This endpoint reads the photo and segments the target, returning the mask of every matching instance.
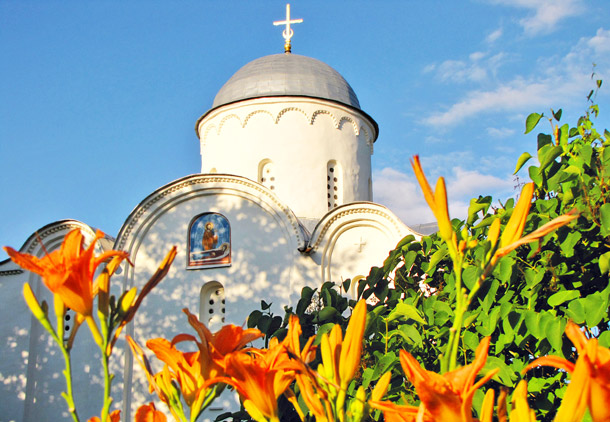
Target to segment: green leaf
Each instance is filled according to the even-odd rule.
[[[557,112],[552,111],[554,119],[558,121],[561,119],[562,113],[562,109],[558,109]]]
[[[490,205],[492,200],[491,196],[484,197],[480,196],[477,198],[471,198],[468,213],[468,221],[467,219],[468,224],[472,225],[477,218],[477,213],[480,211],[486,212]]]
[[[470,331],[465,331],[463,334],[463,341],[464,343],[470,350],[475,351],[477,348],[479,344],[480,340],[479,341],[479,336],[474,333]]]
[[[610,348],[610,331],[604,331],[598,338],[599,345],[606,348]]]
[[[535,166],[530,166],[528,169],[528,173],[530,178],[538,187],[542,186],[542,176],[539,168]]]
[[[368,367],[363,371],[362,376],[362,386],[367,389],[369,385],[372,380],[373,372],[374,372],[373,368],[369,367]]]
[[[606,232],[610,231],[610,203],[604,203],[600,208],[600,214],[602,227],[606,230]]]
[[[419,331],[414,325],[410,324],[402,324],[398,331],[406,341],[419,347],[423,349],[423,340]]]
[[[416,308],[412,305],[402,302],[397,304],[395,308],[391,311],[388,317],[388,322],[390,322],[401,319],[405,320],[410,319],[425,325],[426,321],[422,318]]]
[[[608,303],[598,294],[592,294],[584,298],[585,319],[587,326],[592,327],[597,326],[602,320],[604,316],[608,317]]]
[[[525,311],[524,321],[527,328],[530,334],[539,339],[541,335],[540,328],[541,317],[540,314],[532,310]]]
[[[464,283],[468,288],[469,289],[473,289],[474,285],[478,279],[480,273],[479,268],[478,268],[474,266],[469,266],[464,269],[464,270],[462,274],[462,279]]]
[[[494,356],[488,356],[486,363],[484,367],[481,372],[481,374],[485,374],[494,369],[499,368],[500,370],[492,379],[499,381],[502,384],[511,388],[514,384],[515,374],[506,364],[504,360]]]
[[[529,152],[524,152],[519,158],[517,162],[516,167],[513,174],[516,174],[529,159],[532,158],[531,154],[527,153]]]
[[[550,314],[547,314],[549,320],[545,328],[547,339],[553,348],[557,351],[561,351],[563,343],[563,335],[566,323],[566,321],[562,318],[555,317]]]
[[[536,126],[540,120],[543,115],[541,114],[536,113],[532,113],[527,117],[525,127],[525,134],[526,134],[532,131]]]
[[[373,376],[373,380],[376,379],[389,370],[400,361],[394,353],[389,351],[386,355],[385,353],[378,362],[374,370]]]
[[[249,316],[247,320],[247,326],[248,328],[252,328],[256,327],[262,315],[262,312],[258,310],[254,310]]]
[[[311,304],[311,300],[315,291],[315,290],[307,286],[304,286],[301,293],[301,298],[298,303],[296,309],[296,313],[298,316],[302,316],[310,305]]]
[[[327,323],[319,327],[318,331],[316,334],[316,338],[314,341],[314,345],[316,345],[320,344],[323,335],[330,332],[335,325],[334,323]]]
[[[564,150],[566,150],[568,145],[569,131],[569,126],[568,124],[564,124],[560,129],[559,144]]]
[[[554,146],[545,151],[540,160],[540,170],[544,169],[550,165],[555,159],[563,153],[563,150],[561,146]]]
[[[443,248],[438,250],[432,255],[430,259],[428,268],[426,271],[427,274],[430,275],[435,271],[436,267],[437,264],[448,254],[448,250]]]
[[[568,305],[568,309],[566,311],[566,315],[577,324],[582,324],[585,320],[585,309],[583,305],[583,299],[576,300],[572,300]]]
[[[599,257],[599,263],[598,261],[600,271],[602,275],[607,274],[610,270],[610,252],[605,253]]]
[[[550,307],[555,307],[565,302],[570,301],[580,296],[580,292],[575,290],[564,290],[556,293],[549,297],[547,301]]]
[[[331,306],[327,306],[318,312],[315,321],[318,323],[324,322],[329,320],[335,317],[339,314],[337,310],[333,307]]]

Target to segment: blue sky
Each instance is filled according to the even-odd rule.
[[[238,68],[259,57],[283,52],[282,30],[271,23],[284,17],[285,1],[56,1],[0,0],[0,167],[1,171],[0,244],[18,247],[37,229],[53,221],[72,217],[115,236],[131,210],[153,190],[178,178],[200,171],[199,147],[193,124],[209,108],[217,91]],[[453,216],[462,216],[471,196],[488,193],[501,200],[513,194],[513,168],[522,151],[534,151],[536,134],[523,135],[525,116],[563,107],[565,121],[571,123],[586,109],[593,62],[598,75],[610,86],[610,3],[603,1],[570,0],[384,1],[292,1],[292,18],[303,18],[305,22],[294,26],[293,52],[322,60],[338,70],[355,89],[363,109],[379,123],[380,131],[373,157],[375,201],[389,206],[407,225],[432,221],[409,167],[409,157],[419,153],[430,177],[446,176]],[[609,128],[610,87],[604,85],[597,98],[602,112],[596,126]]]

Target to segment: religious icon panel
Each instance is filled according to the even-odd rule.
[[[188,257],[187,268],[203,268],[210,267],[227,266],[231,264],[231,246],[230,225],[226,217],[218,213],[209,212],[198,215],[190,223],[188,237]]]

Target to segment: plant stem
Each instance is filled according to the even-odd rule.
[[[64,398],[68,407],[68,410],[74,422],[79,422],[79,418],[77,413],[73,395],[71,375],[71,360],[70,355],[68,351],[63,345],[63,339],[60,345],[60,348],[64,357],[65,365],[64,375],[66,382],[66,393],[62,395]]]
[[[108,363],[110,358],[105,354],[106,347],[104,347],[102,351],[102,361],[104,373],[104,401],[101,414],[101,420],[106,421],[109,413],[109,409],[112,402],[112,398],[110,396],[111,388],[111,384],[112,378],[109,372],[109,367]]]

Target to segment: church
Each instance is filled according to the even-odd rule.
[[[420,235],[401,222],[389,209],[373,202],[371,159],[379,130],[375,121],[361,107],[355,91],[341,75],[325,62],[291,53],[292,21],[287,7],[286,20],[276,23],[284,25],[285,53],[264,56],[244,65],[220,88],[211,106],[195,123],[201,157],[201,172],[172,181],[144,197],[126,218],[118,234],[109,234],[97,244],[98,252],[113,249],[128,251],[133,267],[125,263],[113,279],[112,293],[144,285],[173,244],[179,251],[167,278],[147,297],[127,332],[142,344],[151,337],[171,338],[190,329],[181,309],[186,306],[213,330],[225,323],[243,325],[250,312],[260,308],[261,298],[272,305],[272,311],[283,316],[283,306],[296,304],[303,286],[318,287],[327,280],[337,283],[366,276],[371,266],[381,265],[391,249],[407,234]],[[59,393],[64,390],[63,360],[42,327],[31,315],[22,298],[22,284],[28,280],[37,296],[50,302],[52,298],[37,275],[25,272],[9,260],[0,262],[0,286],[4,305],[0,308],[0,328],[4,342],[2,348],[1,419],[9,421],[66,420],[65,404]],[[98,413],[103,381],[96,371],[98,356],[91,355],[92,341],[86,328],[79,332],[73,353],[76,397],[81,415],[87,418]],[[113,356],[115,405],[122,404],[124,420],[132,420],[129,409],[152,399],[121,339]],[[96,231],[84,222],[64,220],[53,222],[35,231],[19,250],[39,257],[59,247],[65,235],[76,227],[90,240]],[[210,419],[232,406],[221,402],[210,410]],[[71,318],[69,311],[64,322],[69,333]]]

